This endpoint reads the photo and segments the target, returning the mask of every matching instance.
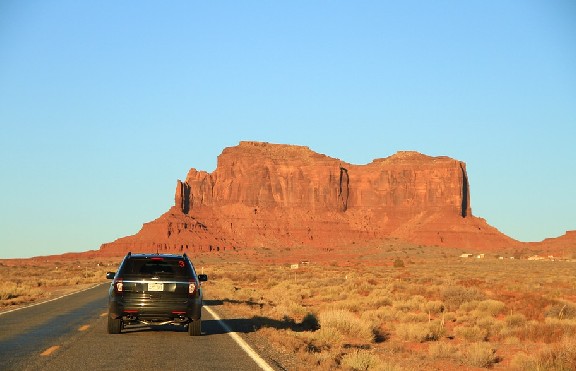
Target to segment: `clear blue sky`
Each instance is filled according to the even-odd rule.
[[[527,242],[558,236],[576,227],[576,2],[571,0],[523,1],[474,0],[434,1],[151,1],[1,0],[0,9],[0,258],[23,257],[99,249],[100,244],[137,232],[143,223],[156,218],[172,206],[176,180],[184,178],[190,168],[213,171],[220,151],[245,139],[308,146],[313,150],[355,164],[365,164],[401,150],[414,150],[433,156],[445,155],[466,162],[470,180],[473,213],[512,237]]]

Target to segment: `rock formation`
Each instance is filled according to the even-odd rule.
[[[355,165],[312,151],[308,147],[254,142],[241,142],[238,146],[226,148],[219,157],[216,170],[211,173],[191,169],[184,181],[177,180],[174,206],[156,220],[145,224],[137,234],[102,245],[101,252],[150,251],[158,250],[176,252],[221,250],[264,246],[274,248],[295,246],[332,247],[355,244],[359,249],[364,244],[376,244],[388,238],[396,238],[417,244],[482,249],[509,246],[519,243],[500,232],[472,214],[469,183],[465,163],[446,157],[432,157],[410,151],[399,152],[387,158],[377,159],[367,165]]]

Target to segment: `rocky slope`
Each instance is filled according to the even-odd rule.
[[[511,239],[472,214],[470,187],[465,163],[446,157],[431,157],[415,152],[399,152],[387,158],[377,159],[367,165],[355,165],[312,151],[308,147],[254,142],[241,142],[238,146],[226,148],[219,157],[216,170],[211,173],[191,169],[184,181],[177,180],[174,206],[156,220],[145,224],[136,235],[126,237],[102,245],[100,251],[105,254],[115,254],[130,251],[195,252],[257,247],[278,248],[296,246],[328,248],[355,244],[359,249],[367,245],[375,245],[387,239],[396,238],[417,244],[490,250],[519,245],[518,241]]]

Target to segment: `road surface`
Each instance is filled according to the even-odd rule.
[[[226,325],[226,320],[220,321],[211,316],[212,309],[203,309],[202,336],[195,337],[189,336],[186,328],[177,326],[142,327],[124,330],[122,334],[114,335],[107,334],[107,296],[108,284],[104,284],[52,301],[10,312],[0,314],[0,370],[207,370],[275,370],[255,354],[255,359],[249,355],[250,347],[244,343],[241,348],[242,339]]]

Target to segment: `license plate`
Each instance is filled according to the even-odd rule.
[[[148,285],[148,291],[163,291],[163,285],[165,284],[161,283],[153,282],[149,282]]]

